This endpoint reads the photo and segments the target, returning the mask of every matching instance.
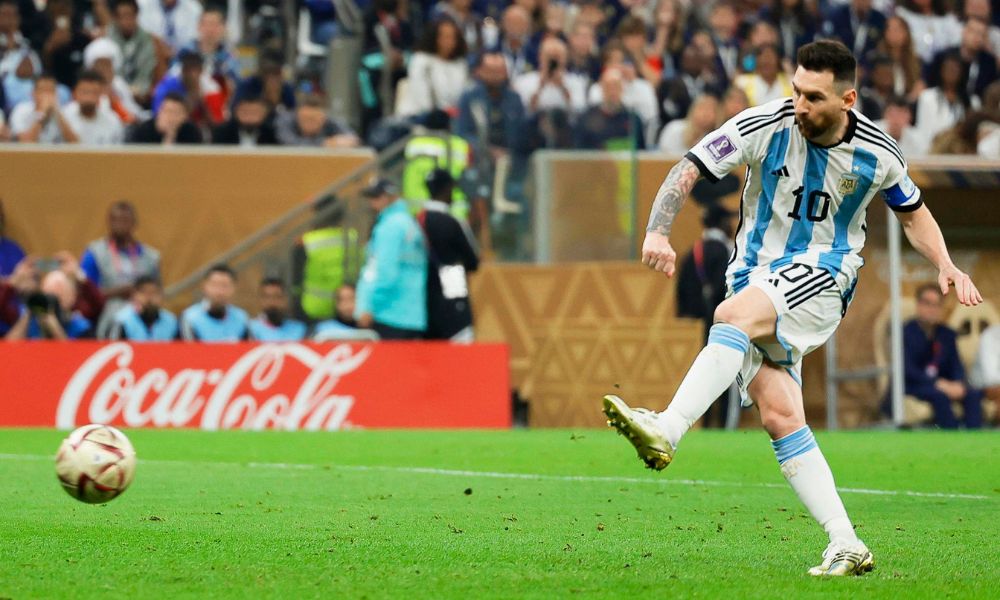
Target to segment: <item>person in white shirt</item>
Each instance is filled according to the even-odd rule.
[[[613,41],[607,44],[604,51],[603,71],[614,67],[621,71],[624,81],[624,91],[622,99],[624,106],[636,114],[643,124],[644,137],[652,147],[659,131],[659,105],[655,89],[649,82],[638,76],[635,66],[626,59],[625,53],[620,43]],[[588,103],[592,106],[600,105],[603,99],[601,86],[596,83],[590,86],[588,97]]]
[[[195,41],[197,37],[198,25],[203,9],[202,4],[196,0],[138,0],[139,10],[139,25],[145,31],[166,41],[175,52]]]
[[[718,127],[721,108],[719,99],[711,94],[703,94],[694,100],[685,119],[676,119],[664,126],[659,139],[658,146],[661,151],[677,156],[682,156],[701,139]]]
[[[981,333],[976,361],[973,370],[973,383],[982,388],[987,399],[995,403],[1000,410],[1000,324],[994,324]]]
[[[102,95],[101,102],[102,107],[107,107],[119,114],[121,119],[131,122],[148,118],[149,113],[138,104],[130,87],[126,81],[119,73],[122,63],[122,54],[117,44],[107,38],[98,38],[89,44],[84,51],[84,67],[95,71],[103,77],[104,81],[109,83],[105,89],[106,93]]]
[[[876,126],[887,133],[894,139],[905,156],[916,157],[927,155],[929,147],[929,141],[921,135],[921,131],[911,125],[913,112],[907,100],[901,96],[891,96],[883,113],[883,119],[875,121]]]
[[[963,65],[960,56],[956,53],[948,53],[941,59],[939,77],[940,85],[926,89],[918,95],[916,114],[916,126],[924,138],[932,142],[937,134],[952,127],[962,120],[969,108],[970,102],[964,88],[963,75]]]
[[[559,38],[548,38],[541,45],[539,52],[539,69],[516,77],[513,82],[513,88],[520,96],[528,115],[551,110],[563,110],[572,117],[577,116],[585,110],[587,105],[587,81],[585,77],[567,71],[568,48]]]
[[[124,143],[124,128],[120,119],[111,109],[109,105],[100,103],[104,95],[105,83],[104,78],[93,70],[81,72],[74,90],[74,101],[65,107],[64,114],[66,120],[77,135],[81,144],[92,145],[117,145]]]
[[[9,73],[17,70],[24,59],[28,58],[31,68],[31,72],[24,75],[26,77],[41,73],[42,65],[37,53],[33,50],[29,42],[20,32],[21,21],[19,8],[17,2],[5,1],[0,3],[0,80]]]
[[[928,64],[933,60],[935,54],[953,45],[960,38],[962,26],[954,14],[948,13],[942,0],[904,0],[896,6],[895,14],[906,21],[910,28],[915,50],[923,63]]]
[[[48,144],[55,143],[74,143],[78,141],[77,135],[65,117],[57,98],[57,82],[52,76],[44,75],[36,79],[31,100],[22,102],[15,106],[10,117],[11,132],[19,142]]]
[[[406,92],[399,113],[404,114],[424,114],[436,109],[445,110],[455,108],[468,80],[467,46],[465,40],[455,23],[447,18],[441,18],[433,23],[428,29],[420,49],[412,57],[409,62]]]

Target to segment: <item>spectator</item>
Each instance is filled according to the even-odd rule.
[[[190,44],[196,40],[199,20],[203,10],[202,4],[196,0],[138,0],[139,14],[139,24],[142,29],[164,40],[175,52]]]
[[[42,72],[41,60],[32,48],[29,40],[22,35],[20,9],[16,0],[0,0],[0,80],[22,67],[21,79],[30,79]]]
[[[913,112],[909,103],[906,99],[900,96],[891,96],[888,101],[881,120],[874,122],[878,127],[890,135],[899,146],[904,156],[909,157],[920,157],[926,155],[928,150],[928,141],[921,136],[920,131],[911,125]]]
[[[182,313],[180,325],[181,339],[188,341],[217,342],[234,342],[249,339],[249,317],[244,310],[231,304],[236,291],[236,273],[227,265],[219,264],[211,267],[206,274],[202,284],[203,300],[192,305]]]
[[[995,56],[1000,57],[1000,28],[994,22],[990,0],[965,0],[963,6],[962,15],[964,19],[978,18],[989,25],[988,35],[988,50]]]
[[[93,324],[98,323],[106,303],[106,299],[98,286],[88,278],[85,271],[81,268],[79,260],[70,252],[64,250],[54,254],[52,260],[63,273],[75,283],[77,294],[77,299],[72,309]]]
[[[988,24],[978,18],[968,18],[964,24],[961,33],[961,41],[959,45],[938,53],[928,71],[927,83],[933,86],[939,84],[938,78],[941,60],[949,54],[958,54],[962,61],[966,95],[970,98],[981,96],[987,86],[998,79],[997,58],[988,49]]]
[[[409,211],[407,203],[399,197],[394,185],[381,178],[370,184],[363,192],[378,215],[367,250],[367,261],[358,284],[355,315],[359,327],[375,330],[383,340],[411,340],[423,337],[427,324],[426,292],[428,261],[426,241],[420,227]]]
[[[134,129],[129,139],[129,143],[164,145],[168,146],[176,144],[202,144],[202,136],[198,128],[188,120],[188,109],[184,98],[176,93],[170,93],[165,95],[161,102],[160,109],[153,118],[144,122]]]
[[[808,0],[776,0],[769,6],[765,6],[759,13],[761,19],[774,25],[778,31],[778,42],[782,56],[793,57],[799,47],[814,41],[817,33],[815,24],[820,21],[816,4]]]
[[[357,147],[360,143],[359,138],[347,124],[328,118],[324,103],[320,95],[310,94],[302,98],[294,112],[287,112],[279,115],[276,121],[276,136],[279,143],[286,146],[341,148]]]
[[[707,341],[710,329],[713,324],[715,310],[726,297],[726,272],[732,250],[732,241],[734,233],[733,219],[738,215],[716,202],[705,207],[702,212],[703,231],[700,239],[696,241],[692,250],[681,261],[679,266],[677,290],[677,317],[699,319],[703,322],[703,340]],[[721,395],[705,414],[703,422],[705,427],[725,427],[727,418],[729,391]]]
[[[649,59],[653,67],[660,72],[660,79],[669,79],[677,76],[679,72],[678,65],[678,59],[684,47],[684,37],[687,21],[687,4],[677,0],[657,0],[653,16],[653,39],[649,48]],[[660,81],[651,81],[654,85],[658,85]]]
[[[58,82],[71,88],[75,86],[77,77],[83,64],[83,51],[92,39],[82,29],[80,22],[74,18],[74,2],[70,0],[49,0],[46,6],[47,26],[48,35],[42,49],[42,58],[46,71],[52,74]]]
[[[932,140],[931,149],[931,154],[959,154],[974,155],[978,153],[980,141],[997,128],[997,124],[990,115],[979,111],[974,111],[966,114],[963,119],[952,127],[941,132]]]
[[[940,82],[938,86],[925,89],[918,97],[916,112],[916,125],[925,139],[931,140],[940,132],[954,126],[963,119],[970,105],[963,76],[963,65],[959,53],[951,52],[941,57],[936,77]]]
[[[488,52],[481,55],[476,70],[477,80],[461,97],[459,103],[459,114],[455,129],[456,133],[469,141],[475,151],[488,150],[484,154],[495,159],[501,154],[520,151],[523,147],[523,126],[525,117],[524,108],[519,95],[510,87],[503,55]]]
[[[732,85],[725,92],[721,101],[722,122],[728,121],[750,106],[746,93],[741,89]]]
[[[1000,324],[994,324],[981,333],[975,366],[976,382],[981,387],[987,399],[995,404],[997,409],[996,413],[1000,418]]]
[[[623,99],[625,82],[620,70],[615,68],[605,69],[599,82],[601,89],[601,100],[599,104],[588,109],[579,119],[575,131],[575,146],[581,149],[593,149],[614,150],[644,147],[643,140],[643,128],[637,116],[625,106]]]
[[[658,146],[661,151],[678,157],[682,156],[692,147],[705,136],[715,130],[720,123],[720,103],[717,97],[711,94],[704,94],[695,99],[686,118],[672,121],[664,127],[659,137]]]
[[[262,98],[268,107],[268,120],[273,121],[274,116],[280,112],[294,110],[296,103],[295,93],[291,84],[285,81],[283,70],[283,61],[282,56],[267,52],[260,60],[259,70],[257,74],[242,81],[238,86],[236,92],[236,99],[246,96],[256,96]]]
[[[930,283],[919,287],[916,294],[917,304],[917,317],[905,323],[903,335],[905,374],[905,393],[930,404],[934,411],[935,422],[940,428],[955,429],[959,425],[952,408],[953,401],[963,404],[965,425],[969,428],[980,428],[982,420],[982,393],[968,385],[956,345],[956,333],[943,324],[943,304],[944,298],[938,285]]]
[[[831,10],[828,16],[823,23],[823,33],[827,36],[836,38],[852,50],[855,56],[862,59],[876,47],[883,36],[886,25],[886,15],[872,7],[872,0],[850,0],[850,4],[845,4]]]
[[[649,82],[637,75],[634,65],[628,60],[623,48],[620,44],[610,43],[605,47],[603,66],[604,70],[616,69],[621,76],[624,87],[622,101],[625,107],[639,118],[642,124],[643,130],[641,139],[656,140],[659,129],[659,112],[656,91]],[[601,104],[603,86],[594,83],[590,88],[588,96],[589,104],[593,106]]]
[[[117,116],[123,124],[132,124],[139,118],[144,118],[148,116],[146,112],[137,102],[129,85],[118,73],[122,61],[120,51],[116,45],[107,38],[99,38],[87,46],[84,53],[84,63],[86,68],[95,71],[102,77],[105,84],[100,101],[102,108],[107,108]]]
[[[152,107],[154,114],[159,112],[160,106],[166,95],[173,93],[182,96],[188,108],[188,119],[200,128],[206,128],[224,121],[225,97],[220,86],[204,71],[202,55],[185,49],[179,56],[180,69],[178,74],[167,76],[157,86],[153,96]]]
[[[108,38],[119,48],[121,59],[121,66],[116,68],[126,82],[135,98],[147,107],[153,91],[153,77],[158,61],[155,41],[150,34],[139,26],[138,12],[139,8],[136,0],[120,0],[114,6],[113,23],[108,30]]]
[[[24,308],[18,321],[10,331],[6,339],[12,340],[23,339],[47,339],[60,340],[77,339],[93,337],[93,329],[90,322],[72,308],[78,298],[75,282],[59,269],[48,273],[43,277],[38,291],[25,297],[23,303]]]
[[[98,325],[97,332],[99,337],[106,337],[114,316],[128,300],[132,294],[135,281],[142,276],[158,278],[160,270],[160,254],[158,250],[138,241],[134,235],[138,222],[134,206],[129,201],[117,201],[109,207],[107,215],[108,236],[92,241],[88,246],[81,259],[80,266],[88,279],[98,286],[107,300],[105,308]]]
[[[75,101],[65,107],[63,114],[65,119],[76,134],[80,143],[93,146],[121,145],[124,140],[124,129],[121,121],[108,105],[101,104],[105,87],[105,80],[98,72],[90,70],[80,74],[74,92]]]
[[[205,76],[215,82],[220,89],[224,102],[228,101],[232,95],[240,78],[240,65],[237,59],[226,45],[226,18],[222,9],[214,6],[210,6],[201,15],[198,22],[198,28],[197,39],[185,46],[183,50],[201,56],[204,67]]]
[[[709,74],[706,57],[694,44],[685,47],[680,56],[680,71],[677,77],[663,81],[658,88],[659,108],[661,119],[665,124],[676,119],[683,119],[688,113],[694,99],[706,93],[713,94],[721,93],[716,81]],[[746,97],[746,92],[741,89]]]
[[[165,342],[177,339],[179,334],[177,318],[169,311],[162,307],[162,288],[156,276],[142,275],[135,280],[131,296],[131,302],[121,307],[115,315],[109,339],[137,342]]]
[[[339,29],[336,9],[334,0],[304,0],[304,4],[310,15],[310,40],[314,43],[326,47],[337,36]]]
[[[249,322],[250,339],[266,342],[281,342],[300,341],[306,338],[307,330],[305,323],[291,318],[289,314],[289,299],[284,282],[278,278],[266,278],[260,283],[259,293],[260,315]]]
[[[557,38],[549,38],[542,43],[539,53],[540,70],[520,75],[513,80],[513,87],[520,97],[529,115],[547,111],[559,110],[571,116],[578,115],[585,110],[587,103],[587,81],[584,77],[568,73],[566,68],[567,54],[566,45]]]
[[[533,71],[544,66],[539,57],[542,43],[549,39],[557,39],[565,43],[567,41],[565,36],[567,11],[565,4],[552,2],[547,4],[544,8],[544,18],[530,37],[525,51],[528,63]]]
[[[36,260],[32,258],[26,258],[18,262],[8,277],[0,280],[0,335],[5,340],[18,340],[26,338],[31,316],[30,312],[26,310],[24,299],[38,292],[39,284],[39,277],[36,267]]]
[[[383,106],[384,102],[391,101],[399,81],[406,76],[406,57],[414,47],[415,40],[413,29],[408,21],[407,4],[396,0],[374,0],[364,18],[364,53],[360,75],[363,131],[367,131],[368,127],[390,112],[391,106]]]
[[[782,59],[778,47],[773,45],[766,45],[754,49],[754,72],[742,74],[735,78],[733,85],[742,89],[746,94],[751,106],[757,106],[778,99],[792,96],[792,88],[789,76],[781,68]]]
[[[11,133],[21,142],[49,144],[56,143],[76,143],[79,138],[64,115],[57,98],[57,82],[52,76],[44,75],[36,80],[31,100],[18,104],[11,113]]]
[[[755,70],[757,57],[756,52],[765,46],[773,46],[777,48],[780,56],[780,42],[778,30],[772,23],[760,20],[750,25],[746,38],[741,50],[741,69],[743,73],[751,73]],[[787,72],[793,72],[793,66],[782,61],[779,67]]]
[[[594,28],[589,24],[577,18],[568,38],[568,48],[567,69],[569,73],[585,77],[587,81],[588,87],[599,78],[601,68],[600,59],[598,55]]]
[[[435,4],[430,16],[435,21],[445,18],[449,19],[457,25],[465,42],[468,51],[474,54],[480,52],[483,48],[483,41],[482,28],[483,18],[473,8],[473,0],[442,0]]]
[[[450,209],[455,181],[447,170],[438,168],[431,171],[425,182],[432,198],[426,201],[420,214],[420,223],[426,235],[429,251],[427,290],[427,339],[451,341],[461,343],[470,343],[474,341],[473,323],[467,276],[478,268],[479,262],[472,234],[469,228],[450,214]]]
[[[24,260],[25,254],[23,250],[19,244],[6,236],[6,218],[5,211],[2,199],[0,199],[0,280],[4,279],[12,274],[16,266]]]
[[[954,14],[949,13],[944,0],[901,0],[895,10],[897,15],[908,23],[914,42],[914,48],[921,61],[926,64],[932,61],[935,54],[951,45],[955,39],[960,39],[961,31],[961,25]]]
[[[315,325],[315,336],[319,337],[334,331],[357,330],[357,323],[354,317],[356,302],[356,289],[352,284],[346,283],[338,287],[336,292],[335,311],[333,318],[321,321]]]
[[[660,56],[647,54],[647,28],[645,23],[641,18],[629,15],[625,17],[620,21],[616,30],[616,37],[620,43],[625,55],[626,61],[631,63],[636,70],[638,76],[644,79],[652,85],[658,84],[661,78],[661,71],[658,67]]]
[[[869,60],[870,66],[864,83],[860,91],[860,109],[863,114],[873,120],[878,120],[882,118],[890,98],[894,95],[894,83],[893,62],[889,57],[880,55],[872,55]]]
[[[215,128],[212,133],[211,144],[222,145],[237,145],[247,148],[262,146],[278,145],[278,141],[273,127],[268,121],[268,106],[261,97],[248,94],[237,99],[233,112],[233,116],[225,123]]]
[[[887,56],[891,59],[893,66],[894,93],[906,97],[911,103],[915,103],[919,95],[925,88],[925,83],[922,77],[922,65],[915,51],[912,36],[908,23],[900,17],[894,15],[887,18],[885,33],[877,47],[876,52]]]
[[[408,68],[408,83],[401,114],[425,114],[435,109],[454,110],[466,85],[468,77],[467,48],[463,37],[456,24],[448,19],[441,19],[432,23],[427,30],[420,48],[411,58]]]
[[[740,43],[737,34],[740,22],[735,6],[727,0],[720,0],[712,6],[709,15],[710,34],[716,48],[716,52],[720,60],[727,81],[732,81],[738,72],[738,68]]]
[[[530,14],[522,7],[515,4],[508,7],[503,13],[501,23],[501,35],[498,46],[492,50],[497,51],[503,56],[506,64],[508,78],[512,79],[531,70],[531,66],[528,60],[527,47],[532,27]]]

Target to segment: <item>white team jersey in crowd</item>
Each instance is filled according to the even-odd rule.
[[[805,140],[795,123],[792,98],[776,100],[741,112],[703,139],[685,155],[696,164],[706,178],[715,181],[743,163],[748,166],[735,249],[727,273],[727,282],[734,293],[744,289],[754,269],[774,271],[785,264],[800,263],[824,269],[833,277],[844,294],[851,295],[862,260],[860,254],[866,239],[866,209],[875,195],[881,192],[887,204],[896,211],[914,211],[921,205],[920,192],[907,174],[906,163],[895,141],[864,116],[852,110],[848,114],[850,122],[842,142],[826,148]]]

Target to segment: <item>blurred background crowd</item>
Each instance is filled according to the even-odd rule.
[[[837,38],[853,49],[861,64],[860,109],[887,129],[910,157],[930,153],[1000,155],[1000,87],[996,81],[1000,44],[996,0],[578,0],[306,0],[281,2],[265,0],[0,0],[0,141],[101,144],[166,143],[350,147],[364,144],[382,147],[439,109],[451,117],[447,125],[484,156],[525,155],[538,148],[657,149],[677,154],[742,108],[789,95],[796,47],[818,38]],[[335,100],[351,93],[359,104],[348,119]],[[338,40],[357,40],[345,48],[358,55],[346,60],[336,52]],[[357,65],[346,73],[337,65]]]

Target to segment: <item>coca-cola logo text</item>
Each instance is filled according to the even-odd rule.
[[[197,427],[207,430],[229,429],[334,430],[342,428],[355,401],[353,396],[333,393],[340,379],[358,369],[373,353],[373,346],[363,346],[355,352],[348,344],[337,345],[323,355],[300,343],[266,344],[253,347],[225,369],[182,368],[173,374],[155,366],[142,373],[133,368],[134,349],[127,343],[114,343],[103,347],[90,356],[71,377],[60,397],[56,418],[56,427],[72,430],[79,422],[109,423],[119,421],[130,427]],[[303,376],[294,395],[267,392],[280,387],[275,383],[292,368],[301,371]]]

